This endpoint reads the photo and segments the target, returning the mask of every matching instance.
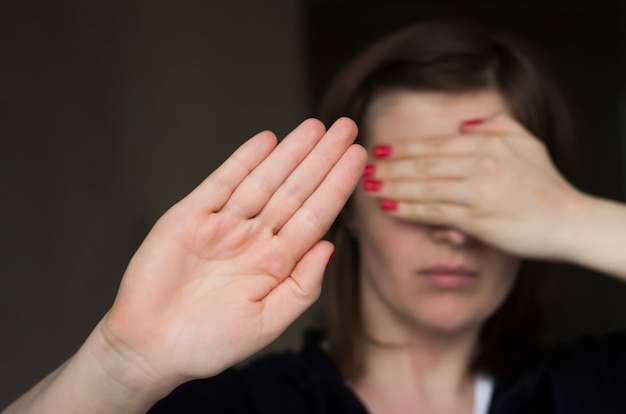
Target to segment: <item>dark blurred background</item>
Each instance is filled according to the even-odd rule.
[[[156,219],[222,162],[234,148],[259,130],[270,129],[282,136],[315,111],[315,106],[329,78],[339,66],[371,40],[395,28],[424,18],[461,17],[520,36],[536,48],[552,67],[566,93],[578,126],[587,178],[582,187],[590,193],[624,201],[626,193],[626,102],[625,98],[626,6],[619,0],[522,1],[438,0],[407,1],[324,0],[163,1],[25,0],[0,4],[0,183],[2,189],[0,251],[0,409],[72,355],[111,304],[126,264]],[[570,340],[584,334],[626,329],[626,285],[569,266],[551,302],[550,341]],[[267,350],[299,347],[301,328],[316,322],[310,311]]]

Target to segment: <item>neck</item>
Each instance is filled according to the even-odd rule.
[[[388,403],[398,404],[398,411],[407,412],[420,407],[426,412],[472,412],[474,376],[469,373],[467,368],[472,355],[475,333],[468,333],[455,338],[444,338],[440,336],[433,338],[433,334],[422,335],[413,335],[404,342],[387,346],[372,343],[368,341],[364,341],[365,374],[355,382],[354,387],[358,394],[369,405],[385,406],[384,412],[392,412]]]

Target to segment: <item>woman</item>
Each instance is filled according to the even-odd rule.
[[[327,132],[317,120],[306,121],[277,146],[273,135],[264,132],[250,140],[202,184],[161,218],[131,261],[112,308],[72,359],[10,407],[7,412],[144,412],[156,402],[150,412],[392,413],[397,412],[511,413],[520,412],[620,412],[626,402],[621,391],[626,383],[624,340],[619,337],[574,345],[539,359],[538,314],[529,294],[541,276],[526,259],[568,261],[626,279],[626,260],[619,247],[626,242],[626,206],[580,193],[561,176],[546,153],[546,146],[563,169],[563,145],[569,138],[558,95],[551,83],[518,45],[468,26],[423,23],[384,39],[355,60],[330,88],[321,115],[327,123],[346,114],[360,125],[359,139],[371,155],[367,168],[363,148],[352,143],[357,131],[350,119],[340,118]],[[366,168],[361,184],[332,229],[337,250],[323,291],[327,325],[322,335],[311,333],[301,354],[288,353],[262,358],[242,368],[227,369],[271,341],[317,297],[332,245],[322,238]]]
[[[368,149],[373,161],[367,166],[363,183],[337,221],[333,233],[338,259],[325,280],[324,305],[330,350],[342,373],[371,412],[471,412],[471,405],[481,403],[475,392],[493,387],[493,379],[514,375],[540,355],[541,289],[551,269],[549,263],[519,259],[579,260],[565,248],[586,249],[580,238],[577,246],[569,246],[580,231],[566,218],[571,214],[582,221],[578,207],[590,201],[568,184],[552,166],[544,148],[549,150],[563,171],[571,171],[571,160],[563,157],[572,154],[572,132],[562,100],[551,79],[526,50],[510,39],[495,36],[465,25],[419,24],[388,37],[353,60],[336,79],[325,98],[321,113],[323,121],[349,115],[360,126],[359,141]],[[623,274],[625,269],[613,245],[613,268],[595,258],[594,268]],[[542,137],[542,144],[527,132]],[[506,390],[500,386],[497,398]]]

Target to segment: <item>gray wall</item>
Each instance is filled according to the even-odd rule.
[[[159,215],[202,180],[241,142],[262,129],[271,129],[281,136],[307,116],[302,41],[302,15],[297,2],[276,0],[150,2],[43,0],[39,1],[7,2],[0,7],[0,143],[0,177],[2,188],[0,249],[0,409],[71,355],[109,307],[128,259]],[[298,345],[297,325],[279,346]]]

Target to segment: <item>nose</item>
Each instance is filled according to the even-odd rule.
[[[431,227],[431,236],[434,241],[447,244],[453,247],[463,247],[468,245],[471,241],[471,237],[465,233],[460,231],[456,229],[445,227]]]

